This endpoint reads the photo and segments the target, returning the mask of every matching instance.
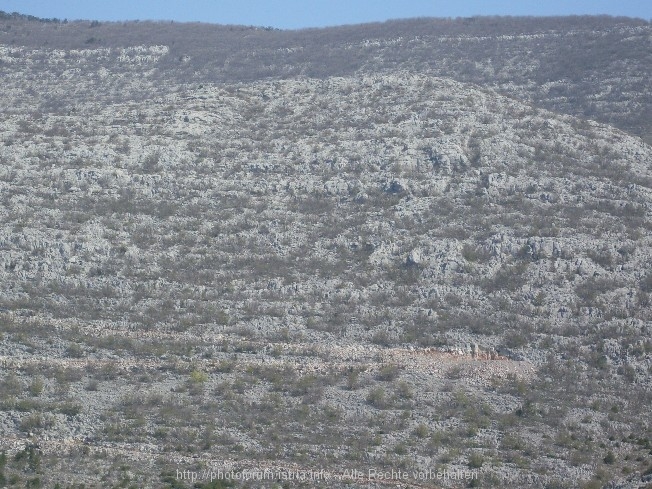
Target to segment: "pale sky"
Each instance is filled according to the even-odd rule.
[[[198,21],[223,24],[236,24],[266,26],[288,29],[362,23],[392,19],[418,17],[464,17],[476,15],[567,15],[602,14],[652,19],[652,0],[277,0],[110,0],[0,0],[0,10],[28,14],[45,18],[101,20],[157,20]]]

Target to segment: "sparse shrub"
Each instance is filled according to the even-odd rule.
[[[156,151],[151,153],[145,157],[142,163],[141,170],[145,173],[154,173],[160,170],[160,166],[159,165],[161,156],[160,152]]]
[[[582,484],[581,489],[602,489],[603,487],[603,483],[602,481],[597,479],[593,479]]]
[[[597,304],[596,300],[599,295],[614,289],[620,286],[611,279],[596,277],[591,277],[584,282],[576,287],[575,291],[577,295],[581,300],[581,304],[588,306],[594,306]]]
[[[464,377],[464,369],[459,365],[452,365],[446,372],[446,378],[452,380],[458,380]]]
[[[44,387],[44,383],[41,377],[35,377],[28,388],[30,395],[35,396],[39,396],[43,391]]]
[[[54,376],[59,384],[68,384],[71,382],[76,382],[82,380],[82,373],[79,369],[68,367],[58,367],[54,372]]]
[[[74,417],[78,415],[81,411],[81,406],[78,404],[69,401],[62,404],[58,407],[59,412],[69,417]]]
[[[408,452],[408,450],[405,444],[403,443],[398,443],[394,448],[394,453],[396,453],[398,455],[406,455]]]
[[[410,385],[407,382],[401,381],[396,384],[395,390],[395,394],[398,400],[404,401],[412,399],[414,396],[414,391]]]
[[[599,250],[588,250],[587,255],[592,261],[604,268],[609,269],[613,267],[615,260],[613,254],[607,249]]]
[[[230,373],[234,370],[235,366],[235,361],[231,360],[222,360],[215,366],[215,370],[216,372],[225,373]]]
[[[545,304],[546,296],[546,295],[543,291],[539,291],[533,298],[532,300],[532,304],[537,307],[541,307]]]
[[[399,367],[393,364],[386,364],[381,367],[376,376],[377,379],[381,381],[391,381],[395,380],[398,376],[400,372]]]
[[[222,325],[228,325],[230,322],[230,316],[226,312],[222,310],[218,310],[215,314],[215,318],[214,319],[217,324]]]
[[[193,370],[190,374],[189,379],[191,383],[196,384],[200,384],[205,383],[208,379],[208,375],[204,372],[197,370]]]
[[[31,432],[36,430],[47,429],[51,428],[53,426],[54,422],[51,417],[46,415],[36,414],[31,414],[23,418],[22,418],[19,424],[19,429],[24,432]]]
[[[318,377],[314,375],[307,375],[299,378],[294,383],[290,388],[290,393],[294,396],[299,396],[308,394],[311,391],[315,390],[319,388],[318,381]]]
[[[422,439],[427,437],[429,433],[429,429],[427,425],[423,423],[421,423],[415,428],[414,433],[417,438]]]
[[[17,396],[21,393],[23,388],[21,383],[17,376],[13,372],[6,375],[0,386],[0,394],[2,397]]]
[[[375,344],[387,347],[392,344],[391,338],[389,334],[386,330],[381,330],[375,332],[372,336],[371,341]]]
[[[501,443],[501,449],[506,450],[516,450],[521,451],[526,448],[526,443],[522,438],[517,435],[513,434],[506,434]]]
[[[343,412],[341,408],[337,406],[327,405],[323,409],[323,413],[326,419],[331,422],[338,420],[343,416]]]
[[[83,357],[84,353],[84,352],[81,346],[77,343],[71,343],[66,349],[66,356],[70,358],[79,358]]]
[[[515,291],[522,287],[527,282],[526,273],[528,266],[528,262],[518,262],[520,263],[509,265],[505,265],[499,269],[493,277],[489,278],[484,281],[484,287],[487,292],[508,291]]]
[[[529,344],[532,340],[532,336],[529,331],[523,330],[510,330],[503,335],[504,341],[504,345],[508,348],[521,348]]]
[[[486,262],[491,258],[491,254],[481,247],[476,246],[468,243],[464,243],[462,250],[462,257],[466,260],[470,262]]]
[[[29,412],[38,410],[42,407],[39,402],[31,399],[21,399],[16,401],[14,405],[14,409],[18,411],[25,412]]]
[[[352,370],[347,374],[346,381],[346,388],[349,390],[357,390],[360,386],[360,374],[359,370]]]
[[[375,387],[370,390],[367,395],[366,398],[367,403],[379,409],[385,408],[387,404],[386,398],[386,394],[385,390],[381,387]]]
[[[610,465],[614,464],[616,460],[616,458],[613,452],[611,451],[609,451],[603,459],[604,463]]]
[[[481,454],[477,452],[473,452],[469,457],[468,466],[473,469],[481,468],[483,466],[484,462],[484,458]]]
[[[650,272],[645,275],[641,280],[639,284],[639,286],[640,290],[646,293],[652,293],[652,272]]]

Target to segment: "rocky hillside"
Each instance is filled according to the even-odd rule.
[[[369,471],[407,473],[407,487],[635,487],[652,483],[652,396],[651,261],[652,149],[639,135],[645,126],[608,96],[598,120],[617,113],[634,132],[532,105],[534,89],[515,89],[508,98],[501,83],[467,83],[410,66],[369,67],[341,76],[325,74],[211,82],[209,64],[185,81],[178,71],[162,72],[176,48],[159,42],[102,48],[108,27],[9,19],[3,20],[15,42],[0,46],[3,88],[0,133],[0,366],[1,483],[49,487],[220,487],[201,477],[202,471],[321,471],[332,487],[374,487]],[[329,31],[286,33],[234,29],[232,36],[295,36],[313,44]],[[643,34],[647,23],[593,18],[595,32],[608,23]],[[83,29],[102,34],[85,49],[62,45]],[[17,44],[29,34],[48,38],[47,47]],[[477,477],[468,481],[431,476],[445,471]],[[274,487],[276,480],[262,480],[254,486]],[[566,112],[580,113],[582,101]]]
[[[300,76],[315,78],[385,73],[403,70],[450,78],[484,87],[491,87],[503,94],[549,110],[608,123],[652,143],[652,87],[649,74],[652,70],[651,25],[642,19],[596,17],[417,19],[353,26],[293,31],[282,31],[252,27],[156,22],[118,23],[45,21],[0,13],[0,43],[11,48],[1,59],[0,66],[26,62],[25,69],[39,76],[60,77],[71,67],[88,75],[87,83],[103,68],[116,77],[107,88],[118,86],[118,100],[128,96],[132,78],[121,76],[125,70],[138,69],[137,80],[154,83],[158,92],[163,93],[180,83],[250,82],[262,79],[284,79]],[[45,92],[39,103],[42,110],[51,111],[64,104],[56,93]]]

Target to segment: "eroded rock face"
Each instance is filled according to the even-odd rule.
[[[163,100],[143,100],[138,106],[114,104],[98,109],[96,101],[82,101],[71,115],[43,114],[36,118],[8,113],[3,129],[3,189],[2,270],[7,300],[18,301],[24,281],[38,280],[48,301],[65,304],[65,295],[54,287],[110,288],[127,303],[137,284],[165,282],[171,295],[185,287],[194,273],[206,287],[218,282],[238,284],[242,298],[221,299],[215,307],[239,312],[249,297],[261,297],[257,284],[299,282],[306,299],[324,285],[316,275],[342,270],[337,280],[347,281],[347,273],[366,276],[382,290],[392,289],[403,269],[414,276],[419,301],[427,301],[428,292],[456,284],[462,311],[478,300],[484,313],[494,314],[493,301],[504,295],[542,293],[537,313],[550,320],[599,315],[609,304],[578,304],[576,288],[597,277],[620,284],[612,290],[614,303],[629,307],[625,296],[637,287],[647,255],[647,235],[641,232],[649,208],[650,148],[620,132],[593,123],[576,130],[578,121],[538,111],[511,100],[448,80],[400,73],[378,77],[293,80],[226,87],[208,86],[182,91]],[[372,300],[375,291],[356,285],[356,295]],[[554,139],[540,139],[540,130],[554,131]],[[503,114],[502,122],[491,122],[495,113]],[[157,298],[146,299],[156,309]],[[289,309],[279,297],[279,308]]]
[[[603,355],[644,393],[650,388],[646,335],[650,335],[649,225],[652,149],[638,139],[607,126],[542,111],[487,90],[444,79],[402,71],[385,75],[273,81],[231,85],[178,85],[169,96],[126,103],[79,99],[71,113],[8,111],[1,116],[0,298],[8,321],[41,332],[31,345],[16,326],[0,341],[0,355],[28,364],[37,356],[46,362],[77,369],[113,363],[134,375],[169,368],[173,373],[154,382],[167,393],[197,368],[211,371],[210,388],[240,379],[220,363],[242,354],[244,367],[232,367],[242,378],[271,364],[286,376],[334,371],[341,376],[318,395],[298,385],[307,405],[330,406],[364,419],[400,397],[413,400],[414,420],[430,423],[441,399],[455,399],[445,382],[454,381],[504,415],[521,408],[511,389],[493,393],[493,382],[535,378],[535,369],[576,362],[602,362],[596,339],[605,334],[631,336],[631,348],[606,342]],[[131,387],[125,378],[100,397],[76,383],[76,393],[86,406],[82,423],[58,413],[55,434],[103,437],[93,429],[106,407],[124,404]],[[370,384],[391,375],[377,365],[379,359],[400,362],[405,381],[419,392],[351,394],[340,379],[357,369]],[[229,428],[248,453],[264,453],[265,440],[234,422]],[[247,406],[276,402],[264,383],[237,398]],[[125,63],[150,63],[160,49],[123,54]],[[452,353],[431,361],[423,348],[431,345]],[[1,427],[17,436],[21,433],[4,414]],[[8,105],[19,89],[14,81],[4,97]],[[504,361],[504,369],[473,362],[481,360]],[[436,425],[444,430],[462,422],[456,418]],[[72,363],[76,356],[93,359],[93,365]],[[544,407],[523,412],[538,420]],[[75,74],[57,86],[74,88]],[[409,345],[419,354],[416,361],[402,349]],[[54,331],[58,339],[48,342],[42,331]],[[603,394],[609,402],[617,402],[614,389]],[[193,404],[180,392],[176,401]],[[396,434],[393,443],[409,435]]]

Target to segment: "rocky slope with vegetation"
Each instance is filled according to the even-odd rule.
[[[534,22],[529,19],[424,20],[375,26],[292,32],[227,27],[43,22],[5,14],[0,23],[0,65],[3,87],[0,132],[0,433],[0,475],[8,486],[116,487],[223,487],[178,476],[208,470],[324,470],[332,487],[370,487],[369,470],[407,472],[407,487],[603,487],[640,487],[652,483],[652,382],[650,213],[652,201],[652,149],[647,143],[646,94],[649,24],[627,19],[592,18]],[[569,58],[551,50],[570,35],[599,52],[583,67],[562,65]],[[554,96],[518,59],[539,67],[557,63],[565,95]],[[185,46],[175,32],[212,33],[217,41],[213,60],[186,35]],[[473,473],[476,480],[418,478],[430,470]],[[493,43],[501,44],[486,71],[474,57]],[[636,47],[626,60],[595,39]],[[615,77],[600,67],[618,59],[629,76]],[[318,46],[338,46],[317,73]],[[602,95],[577,97],[589,77]],[[236,487],[274,487],[276,480],[236,482]],[[543,44],[540,56],[526,55],[525,42]],[[441,65],[420,63],[426,52],[440,55]],[[469,72],[452,63],[455,59],[476,63]],[[587,100],[596,101],[591,121],[585,114]]]

